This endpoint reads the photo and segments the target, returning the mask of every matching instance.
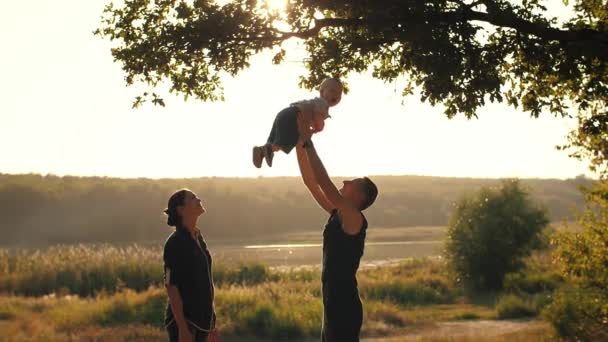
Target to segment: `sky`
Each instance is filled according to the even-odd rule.
[[[218,176],[225,177],[295,176],[299,174],[295,152],[275,156],[273,168],[256,169],[251,162],[251,147],[264,143],[276,113],[295,100],[314,97],[318,94],[298,88],[298,76],[304,73],[296,42],[291,43],[286,64],[272,66],[270,53],[254,56],[251,67],[234,78],[224,79],[226,102],[206,103],[166,94],[166,108],[149,105],[136,109],[131,108],[134,97],[142,90],[135,87],[126,87],[120,65],[113,62],[110,52],[111,43],[91,34],[97,27],[106,0],[0,1],[0,173],[35,173],[60,175],[165,178]],[[424,175],[462,177],[570,178],[580,174],[589,174],[585,163],[570,159],[566,153],[554,148],[562,143],[576,122],[546,114],[537,119],[501,104],[489,104],[478,112],[479,119],[468,120],[462,116],[448,121],[441,108],[421,103],[417,94],[406,98],[401,97],[398,85],[375,80],[368,74],[353,74],[348,80],[351,90],[331,112],[324,131],[314,137],[315,146],[330,175],[341,176],[384,175]],[[561,0],[551,0],[546,2],[554,15],[567,16]]]

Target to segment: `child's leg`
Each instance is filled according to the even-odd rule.
[[[267,140],[267,144],[260,146],[253,146],[253,163],[256,168],[261,168],[262,163],[264,158],[266,158],[267,164],[271,166],[273,157],[272,153],[281,148],[277,145],[271,144],[276,139],[277,135],[277,120],[275,119]],[[272,145],[269,149],[266,147]]]
[[[273,126],[263,150],[266,161],[269,166],[272,166],[272,162],[274,153],[280,150],[286,153],[290,152],[296,144],[298,139],[297,116],[298,110],[294,107],[288,107],[277,114]]]
[[[254,166],[257,168],[261,167],[264,158],[265,158],[268,166],[271,167],[275,151],[276,152],[282,148],[278,145],[268,143],[262,146],[257,146],[253,147],[252,157]]]
[[[271,151],[276,152],[280,150],[287,154],[293,149],[299,140],[298,123],[297,124],[298,116],[298,109],[294,107],[289,107],[279,113],[275,121],[274,134],[268,139],[267,144],[271,146]]]

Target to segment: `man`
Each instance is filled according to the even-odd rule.
[[[322,342],[344,342],[359,341],[359,335],[362,323],[362,306],[358,292],[356,275],[363,252],[367,226],[367,221],[362,212],[373,204],[377,196],[378,191],[376,186],[368,177],[358,178],[343,182],[343,186],[338,190],[329,177],[309,137],[304,143],[299,143],[296,148],[298,161],[303,181],[317,202],[330,216],[323,233],[323,249],[322,284],[324,311],[322,334]]]

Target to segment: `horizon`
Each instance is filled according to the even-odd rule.
[[[250,179],[295,178],[302,178],[298,175],[274,175],[266,176],[262,175],[256,176],[205,176],[183,177],[162,177],[158,178],[150,177],[121,177],[98,175],[76,175],[66,174],[62,175],[50,173],[46,174],[36,173],[5,173],[0,171],[0,176],[32,176],[64,178],[98,178],[107,179],[130,180],[150,180],[154,181],[171,180],[186,180],[209,179]],[[562,178],[525,177],[482,177],[460,176],[427,175],[417,174],[371,174],[369,175],[332,175],[331,178],[353,178],[366,176],[371,178],[378,177],[401,177],[424,178],[462,179],[491,180],[507,180],[511,179],[522,180],[555,180],[564,181],[578,179],[582,177],[588,180],[598,180],[598,178],[591,177],[586,174],[579,174],[574,176]]]

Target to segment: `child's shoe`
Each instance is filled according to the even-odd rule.
[[[263,156],[266,160],[267,165],[270,167],[272,167],[272,163],[274,155],[274,153],[270,144],[268,144],[261,147],[259,148],[263,149]]]
[[[261,168],[262,164],[262,161],[264,157],[264,147],[259,146],[255,146],[253,149],[253,163],[256,168]]]

